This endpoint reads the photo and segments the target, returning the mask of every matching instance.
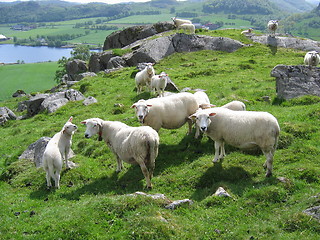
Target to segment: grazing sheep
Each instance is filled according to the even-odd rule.
[[[151,78],[155,75],[155,71],[152,63],[147,63],[146,67],[141,71],[137,73],[135,77],[135,81],[137,89],[137,94],[139,94],[142,90],[143,86],[145,86],[148,88],[149,88],[151,80]]]
[[[251,34],[253,30],[254,29],[250,28],[249,29],[242,31],[241,34],[244,35]]]
[[[181,19],[179,19],[175,17],[170,18],[172,19],[174,24],[176,27],[177,28],[181,25],[186,23],[187,24],[191,24],[193,23],[189,20]]]
[[[267,168],[266,176],[268,177],[272,175],[272,168],[273,158],[279,135],[280,129],[276,118],[272,115],[266,112],[242,111],[234,111],[221,107],[198,111],[190,117],[196,119],[196,124],[200,127],[201,131],[205,132],[211,139],[215,141],[215,156],[213,162],[216,162],[225,156],[223,145],[226,143],[242,149],[249,149],[258,146],[262,151],[266,157],[266,161],[263,167]]]
[[[164,72],[163,72],[159,75],[155,75],[151,78],[150,91],[153,91],[155,89],[157,92],[159,97],[164,97],[164,91],[167,85],[168,79],[168,74],[167,74]]]
[[[62,167],[63,163],[63,159],[65,159],[66,166],[67,170],[69,168],[68,163],[68,158],[69,152],[71,148],[72,142],[72,136],[77,129],[76,125],[72,124],[72,118],[71,116],[60,132],[56,133],[53,137],[48,143],[45,149],[43,156],[43,167],[46,172],[47,188],[51,187],[51,178],[54,179],[56,188],[60,188],[59,182],[60,180],[60,174]]]
[[[317,66],[318,65],[320,61],[320,57],[318,52],[316,51],[310,51],[305,54],[304,61],[305,65],[313,66]]]
[[[204,109],[214,107],[214,105],[210,104],[210,101],[208,95],[203,91],[196,91],[194,94],[195,98],[196,98],[199,109]],[[200,134],[199,128],[196,125],[196,129],[195,138],[198,138]]]
[[[140,123],[144,125],[150,126],[158,132],[161,127],[167,129],[175,129],[179,128],[188,122],[189,126],[189,133],[191,132],[192,124],[192,120],[187,117],[196,112],[198,108],[198,105],[196,99],[193,94],[184,92],[160,98],[154,98],[147,100],[139,100],[130,107],[135,108],[137,117]]]
[[[269,24],[267,25],[269,30],[271,33],[271,35],[275,36],[275,33],[278,27],[278,20],[271,20],[267,23]]]
[[[232,101],[222,106],[221,107],[229,109],[235,111],[244,111],[246,110],[246,106],[243,102],[239,101]]]
[[[89,138],[96,134],[99,134],[99,140],[105,139],[104,140],[111,150],[116,155],[117,161],[117,172],[121,171],[123,166],[121,161],[124,161],[130,164],[139,164],[146,181],[148,188],[152,188],[151,180],[155,166],[155,160],[158,154],[159,138],[158,133],[150,127],[146,126],[136,127],[131,127],[121,122],[115,121],[104,121],[98,118],[92,118],[82,121],[81,123],[86,125],[85,137]]]
[[[181,29],[191,34],[195,34],[195,26],[191,23],[192,24],[186,23],[182,24],[177,27],[177,29]]]

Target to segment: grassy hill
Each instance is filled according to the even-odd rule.
[[[108,74],[101,73],[98,77],[83,80],[75,86],[87,96],[93,96],[98,99],[98,103],[84,107],[81,102],[71,102],[52,114],[43,113],[24,121],[10,121],[1,127],[0,156],[1,175],[0,188],[1,207],[0,214],[2,221],[0,231],[2,239],[275,239],[318,239],[320,235],[319,222],[301,212],[306,209],[319,203],[319,177],[320,98],[307,96],[277,104],[274,79],[269,75],[272,68],[278,64],[302,64],[304,52],[279,48],[276,54],[266,46],[251,42],[241,35],[239,30],[210,31],[208,35],[234,38],[250,45],[232,53],[209,51],[173,54],[155,65],[156,72],[166,71],[180,89],[185,87],[205,89],[212,103],[219,106],[233,100],[245,101],[248,110],[266,111],[271,113],[278,119],[281,129],[279,146],[274,158],[274,176],[266,180],[263,165],[265,157],[259,153],[250,153],[226,146],[227,155],[221,163],[213,164],[213,142],[206,137],[198,140],[186,135],[187,126],[174,130],[161,129],[159,155],[157,159],[151,194],[162,193],[172,200],[190,198],[195,203],[172,210],[164,209],[164,201],[141,196],[126,196],[136,191],[144,191],[144,178],[139,167],[126,164],[124,170],[120,174],[115,174],[116,160],[104,142],[84,138],[84,128],[79,122],[92,116],[108,120],[119,120],[131,126],[139,126],[131,105],[141,98],[150,98],[149,93],[136,94],[134,80],[131,76],[135,69],[127,68]],[[45,173],[26,160],[18,160],[18,156],[31,144],[43,136],[54,136],[72,114],[79,128],[73,139],[73,150],[77,154],[72,160],[80,166],[70,171],[63,171],[60,190],[46,191]],[[233,198],[220,198],[211,195],[221,186],[230,193]],[[19,100],[11,99],[0,103],[14,110]],[[115,108],[114,103],[123,103],[124,109]],[[273,102],[262,101],[262,96],[269,96]]]

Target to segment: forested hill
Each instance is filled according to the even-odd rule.
[[[31,1],[26,2],[22,2],[7,4],[0,4],[0,23],[32,22],[38,22],[59,21],[82,18],[95,17],[109,17],[125,15],[127,14],[128,9],[126,5],[120,4],[110,5],[102,3],[79,4],[75,4],[59,1],[47,1],[43,2],[41,1],[37,2]]]

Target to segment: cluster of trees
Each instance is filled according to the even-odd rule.
[[[74,27],[75,28],[84,28],[92,30],[118,30],[118,28],[117,26],[113,26],[104,24],[100,24],[104,21],[100,19],[97,19],[95,22],[95,23],[92,21],[90,21],[82,23],[76,23]]]
[[[238,1],[230,0],[210,0],[210,1],[204,4],[203,7],[202,11],[205,13],[217,13],[222,12],[226,13],[243,14],[260,14],[265,15],[272,14],[274,11],[274,5],[272,5],[269,1],[261,0],[236,0]]]
[[[66,20],[77,19],[80,15],[82,18],[97,17],[113,17],[124,13],[129,11],[129,6],[124,5],[120,4],[109,5],[100,3],[82,4],[81,5],[64,2],[54,1],[54,3],[50,2],[42,1],[29,1],[25,2],[19,2],[12,4],[0,4],[0,23],[33,22],[39,22],[62,21]]]

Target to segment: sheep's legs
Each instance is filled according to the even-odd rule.
[[[116,172],[120,172],[121,171],[123,167],[122,161],[117,155],[117,167]]]
[[[188,131],[188,135],[192,132],[192,128],[193,122],[191,119],[187,119],[188,125],[189,127]]]
[[[144,162],[140,160],[139,163],[141,169],[144,176],[146,180],[147,185],[148,186],[146,187],[151,189],[152,187],[150,174]]]
[[[59,183],[60,179],[60,170],[57,170],[55,174],[55,179],[54,177],[55,182],[55,186],[58,190],[60,187]]]
[[[263,151],[263,152],[266,157],[266,161],[263,166],[267,169],[266,176],[266,177],[270,177],[272,176],[272,172],[273,158],[273,152],[271,151]]]
[[[47,168],[46,170],[46,176],[47,184],[47,188],[50,188],[52,186],[51,181],[51,176]]]
[[[220,159],[224,157],[225,156],[224,143],[224,142],[219,141],[215,141],[214,144],[215,150],[215,154],[213,162],[215,163],[216,162]],[[220,151],[221,149],[221,153]]]

